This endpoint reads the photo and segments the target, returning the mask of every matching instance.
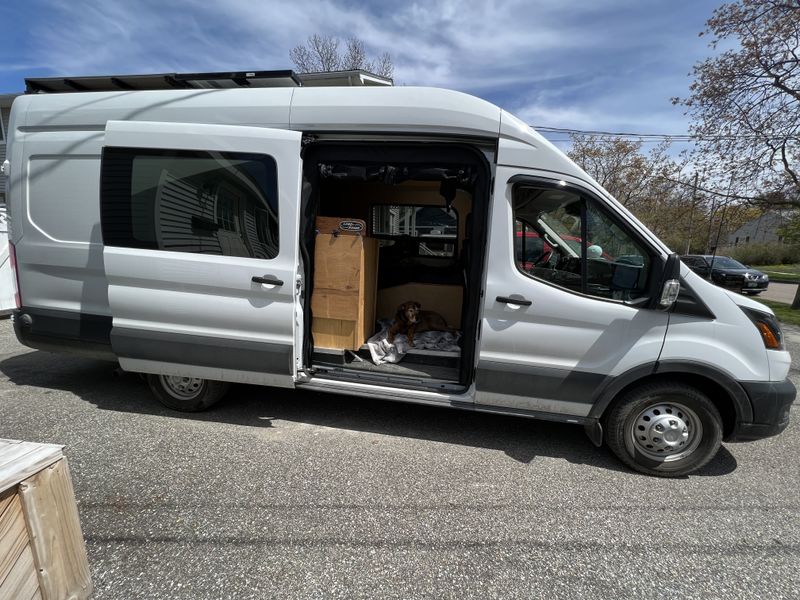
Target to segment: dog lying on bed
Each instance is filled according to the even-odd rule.
[[[413,346],[414,334],[426,331],[441,331],[455,334],[457,330],[448,326],[446,320],[436,312],[421,310],[421,304],[412,300],[400,305],[397,310],[394,321],[388,332],[388,343],[394,343],[395,336],[399,333],[406,334],[409,346]]]

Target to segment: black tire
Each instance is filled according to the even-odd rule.
[[[205,410],[217,403],[228,391],[230,384],[226,382],[215,381],[196,378],[186,378],[149,374],[147,378],[148,385],[158,401],[168,408],[182,412],[197,412]]]
[[[697,389],[681,383],[662,382],[644,385],[629,391],[617,400],[605,419],[606,443],[622,462],[639,472],[662,477],[677,477],[684,476],[702,467],[714,457],[720,448],[723,430],[721,417],[718,410],[706,395]]]

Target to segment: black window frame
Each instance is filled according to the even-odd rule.
[[[645,299],[653,300],[649,297],[656,292],[656,283],[660,281],[663,268],[663,257],[648,238],[632,227],[618,214],[607,206],[603,199],[585,187],[561,180],[555,180],[529,175],[514,175],[506,183],[512,186],[511,195],[511,211],[512,231],[515,235],[517,216],[514,209],[515,195],[518,189],[523,187],[560,190],[578,195],[581,200],[581,261],[584,266],[587,259],[587,225],[586,208],[588,200],[593,202],[597,209],[642,247],[650,259],[650,268],[644,288],[644,295],[640,298],[626,300],[594,295],[586,291],[588,275],[588,269],[582,266],[581,271],[581,290],[576,290],[536,276],[521,269],[515,257],[512,239],[512,257],[515,268],[526,277],[566,292],[591,299],[637,307],[643,306]]]
[[[202,254],[260,260],[273,260],[280,254],[280,209],[277,160],[270,155],[262,153],[193,149],[105,146],[101,155],[100,192],[101,233],[104,245],[110,246],[192,254]],[[266,197],[274,197],[274,205],[275,233],[274,245],[261,242],[267,256],[256,256],[250,246],[249,240],[245,239],[243,230],[236,232],[241,238],[250,256],[229,253],[201,252],[159,246],[157,240],[143,240],[134,236],[132,191],[133,162],[140,157],[207,159],[221,158],[225,160],[261,162],[267,170],[270,189],[263,189],[262,185],[258,186]],[[209,234],[224,230],[218,222],[215,205],[213,221],[192,215],[190,220],[191,228],[201,230]],[[130,199],[126,202],[116,199],[108,200],[111,195]],[[112,234],[108,223],[113,219],[114,225]]]

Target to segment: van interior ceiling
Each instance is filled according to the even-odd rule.
[[[314,144],[304,154],[303,234],[306,289],[306,310],[304,360],[316,376],[406,386],[410,388],[432,388],[455,391],[466,387],[473,366],[483,257],[476,247],[482,247],[486,232],[472,224],[485,223],[488,206],[488,168],[483,155],[470,147],[439,144],[381,148],[354,145]],[[417,302],[425,312],[413,330],[394,327],[400,304]]]

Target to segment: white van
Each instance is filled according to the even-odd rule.
[[[269,75],[248,79],[240,74],[236,87],[137,90],[131,80],[109,79],[120,91],[45,93],[57,89],[91,90],[95,80],[37,80],[36,91],[14,101],[9,131],[10,215],[18,288],[15,330],[21,342],[35,348],[117,360],[124,370],[146,374],[158,400],[177,410],[201,410],[220,399],[230,382],[308,389],[538,418],[583,425],[595,445],[604,442],[630,467],[652,475],[682,476],[708,463],[724,440],[751,440],[777,434],[787,426],[795,389],[787,377],[791,361],[770,308],[702,280],[604,189],[532,128],[489,102],[454,91],[412,87],[269,87]],[[415,335],[397,307],[414,301],[448,323],[430,336],[444,341],[407,344],[400,361],[382,363],[369,353],[370,342],[394,353],[396,346],[379,337],[400,322],[401,340]]]

